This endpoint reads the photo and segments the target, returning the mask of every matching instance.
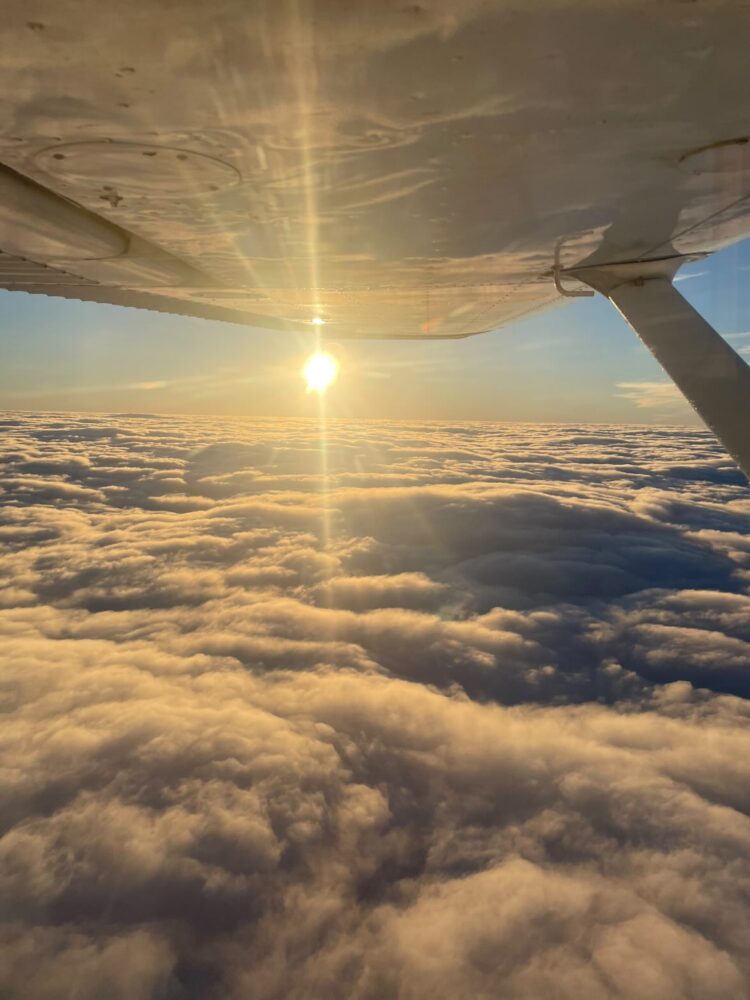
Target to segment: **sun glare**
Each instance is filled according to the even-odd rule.
[[[312,355],[305,364],[302,372],[307,384],[307,391],[323,394],[335,380],[338,374],[339,365],[335,358],[327,353],[318,351]]]

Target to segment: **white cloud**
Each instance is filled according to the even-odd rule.
[[[678,274],[673,283],[678,283],[692,280],[704,277],[710,273],[707,269],[700,271],[696,271],[688,273]]]
[[[674,383],[667,381],[647,381],[625,382],[617,383],[617,387],[620,391],[617,395],[635,404],[636,407],[643,409],[688,410],[688,405]]]
[[[0,992],[14,1000],[57,1000],[62,982],[82,999],[300,998],[478,997],[714,998],[750,996],[750,920],[743,888],[748,877],[750,758],[747,664],[750,660],[750,507],[743,478],[707,433],[682,429],[519,425],[335,424],[329,430],[328,480],[322,480],[315,424],[168,418],[18,414],[3,420],[0,621],[2,672],[0,895],[3,911]]]

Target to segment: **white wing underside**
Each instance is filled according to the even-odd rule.
[[[461,337],[492,329],[557,300],[551,275],[557,246],[564,269],[711,251],[750,233],[750,124],[746,99],[750,5],[716,0],[539,0],[525,5],[487,0],[392,2],[201,0],[96,0],[11,2],[0,23],[0,287],[148,308],[284,330],[308,330],[318,316],[333,337]]]

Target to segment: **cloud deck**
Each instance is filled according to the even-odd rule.
[[[705,433],[669,428],[542,425],[333,424],[324,473],[315,423],[21,413],[4,415],[2,451],[2,744],[0,882],[3,916],[0,993],[26,1000],[57,999],[62,981],[83,999],[384,998],[696,998],[749,997],[750,695],[750,505],[743,479]]]

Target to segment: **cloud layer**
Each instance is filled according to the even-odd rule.
[[[750,500],[742,477],[706,434],[676,429],[533,425],[333,424],[324,463],[315,424],[152,417],[5,414],[0,458],[2,679],[0,893],[3,912],[0,992],[14,1000],[98,999],[383,998],[709,998],[750,996],[748,869],[750,786]]]

